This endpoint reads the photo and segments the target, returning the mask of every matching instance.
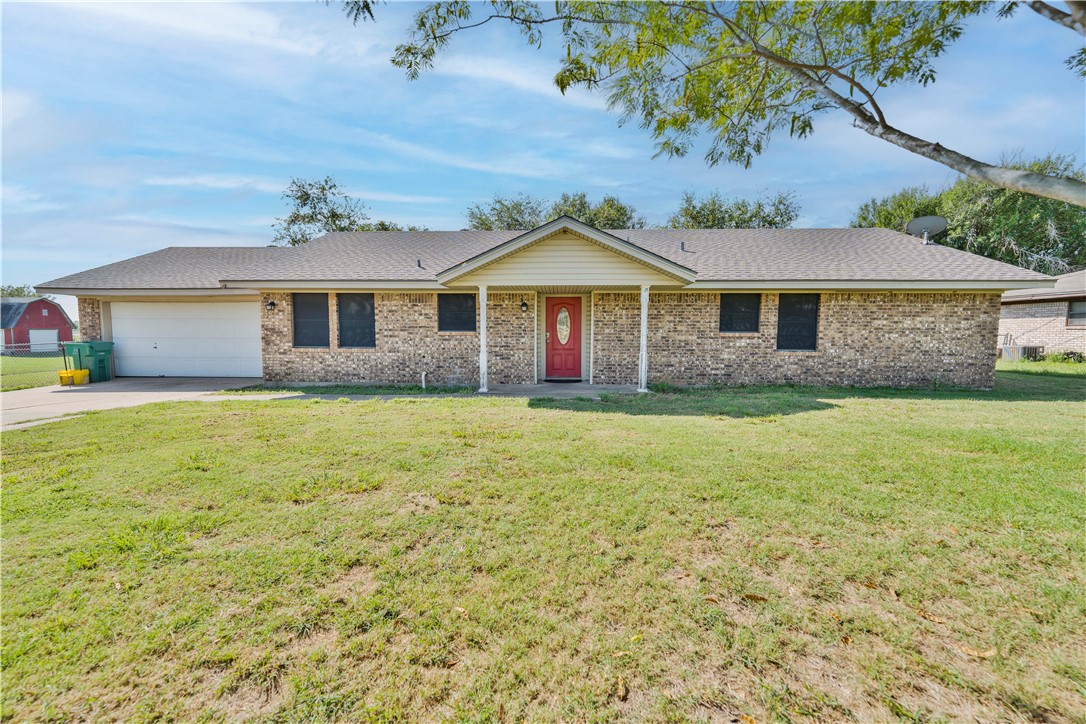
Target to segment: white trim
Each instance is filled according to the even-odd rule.
[[[648,357],[647,341],[648,331],[648,309],[650,290],[650,286],[642,286],[640,293],[640,340],[638,374],[638,393],[647,393]]]
[[[1054,281],[953,281],[868,281],[800,280],[754,280],[750,281],[696,281],[684,287],[679,291],[704,291],[746,289],[773,292],[800,289],[825,291],[829,292],[854,289],[867,290],[907,291],[1000,291],[1014,289],[1039,287],[1048,288],[1054,285]]]
[[[589,380],[589,384],[593,384],[594,374],[594,320],[595,290],[589,293],[589,361],[588,368],[589,372],[588,376]]]
[[[244,288],[258,290],[301,290],[305,289],[338,290],[424,290],[457,292],[462,290],[450,289],[434,281],[364,280],[360,281],[338,280],[302,280],[286,281],[232,280],[220,282],[225,289]]]
[[[538,326],[539,310],[539,294],[536,292],[533,297],[533,384],[538,384],[539,372],[539,330]]]
[[[111,302],[99,299],[100,330],[102,341],[113,341],[112,316],[112,311]]]
[[[163,297],[212,296],[248,296],[255,297],[259,290],[255,287],[225,289],[221,288],[168,289],[164,288],[146,289],[127,288],[123,289],[93,288],[67,288],[37,287],[36,289],[43,293],[66,295],[81,297],[148,297],[159,296]]]
[[[436,276],[438,282],[446,284],[563,230],[567,230],[591,239],[595,243],[609,250],[632,258],[670,277],[689,283],[697,277],[694,271],[650,252],[620,238],[594,228],[568,216],[563,216],[501,244],[468,260],[440,272]]]
[[[487,378],[488,374],[487,365],[488,360],[487,339],[487,288],[484,284],[478,287],[480,323],[479,346],[479,372],[480,386],[478,391],[483,394],[488,392]]]

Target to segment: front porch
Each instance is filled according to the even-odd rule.
[[[476,287],[479,337],[478,356],[479,393],[489,393],[497,389],[539,387],[553,383],[553,389],[570,388],[583,390],[598,387],[617,392],[647,392],[648,372],[649,284],[596,290],[582,285],[512,288],[501,286],[496,288],[481,284]],[[616,359],[613,346],[603,356],[604,365],[621,371],[600,374],[597,368],[597,331],[605,337],[613,336],[617,329],[597,317],[597,310],[606,310],[613,321],[620,306],[622,349],[634,353],[623,360]],[[531,363],[519,367],[519,374],[510,374],[511,349],[522,347],[527,341],[532,347],[521,352]],[[600,296],[614,299],[619,292],[624,302],[600,304]],[[499,367],[497,377],[502,382],[490,383],[490,373],[496,361]],[[509,314],[518,307],[522,318]],[[561,394],[571,398],[577,394]]]

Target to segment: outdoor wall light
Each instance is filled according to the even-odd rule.
[[[275,310],[276,306],[276,302],[272,300],[270,300],[265,304],[265,308],[269,311]]]
[[[521,311],[523,312],[527,312],[529,307],[528,303],[526,301],[522,300],[520,306]]]

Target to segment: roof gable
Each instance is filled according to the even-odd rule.
[[[524,283],[537,284],[543,280],[532,280],[534,268],[547,269],[549,283],[555,282],[555,274],[575,272],[576,256],[582,262],[589,261],[598,283],[654,284],[667,283],[688,284],[698,276],[693,270],[613,235],[590,226],[568,216],[562,216],[438,273],[437,281],[443,284],[465,284],[470,276],[473,282],[479,282],[488,270],[493,271],[504,265],[506,274],[495,277],[511,281],[519,279]],[[600,274],[613,274],[612,280],[601,279]],[[565,266],[557,271],[554,265]]]

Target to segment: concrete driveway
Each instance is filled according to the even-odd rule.
[[[0,393],[0,430],[17,429],[32,421],[40,422],[89,411],[135,406],[149,403],[197,399],[217,391],[233,389],[261,383],[260,378],[121,378],[110,381],[75,387],[51,386]]]

